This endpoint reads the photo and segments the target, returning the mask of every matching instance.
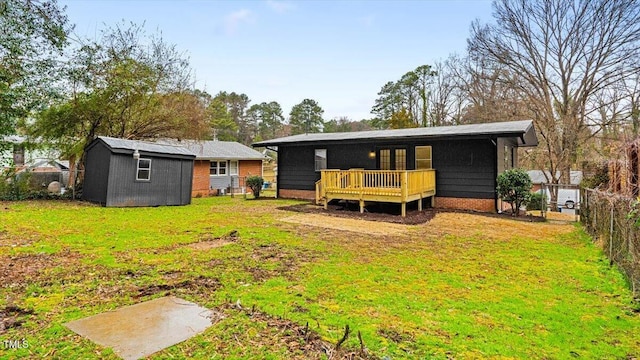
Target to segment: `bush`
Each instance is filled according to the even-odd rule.
[[[45,189],[42,189],[41,186],[34,186],[32,183],[33,178],[31,173],[27,171],[23,172],[17,173],[15,168],[8,168],[1,172],[0,173],[0,200],[7,201],[36,200],[58,200],[65,199],[69,200],[73,199],[73,191],[68,191],[63,194],[59,194],[51,193]]]
[[[509,169],[502,173],[497,178],[497,193],[503,200],[509,203],[515,216],[518,216],[520,207],[527,204],[531,196],[532,181],[526,171],[522,169]]]
[[[258,176],[251,176],[246,179],[246,184],[251,190],[255,198],[259,198],[262,187],[264,183],[264,179],[262,177]]]
[[[547,197],[541,192],[535,192],[537,193],[532,193],[529,200],[527,204],[526,203],[527,210],[541,210],[546,209]]]
[[[15,168],[8,168],[0,174],[0,200],[7,200],[11,201],[27,199],[30,192],[29,186],[31,173],[27,172],[17,173]]]

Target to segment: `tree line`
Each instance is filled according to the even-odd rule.
[[[564,1],[560,0],[494,0],[492,23],[471,23],[466,53],[420,66],[382,85],[371,111],[373,118],[354,121],[345,116],[326,121],[322,107],[314,99],[306,99],[293,106],[286,119],[281,105],[275,100],[252,104],[247,94],[221,91],[213,95],[194,87],[194,79],[185,53],[165,41],[158,33],[148,34],[142,26],[131,23],[120,23],[104,30],[97,39],[79,39],[73,32],[73,26],[55,0],[3,0],[0,5],[0,136],[19,132],[50,142],[71,159],[80,158],[85,145],[96,135],[143,139],[159,137],[234,140],[245,144],[292,134],[435,126],[529,119],[534,121],[540,142],[539,148],[522,153],[525,167],[547,170],[549,183],[568,183],[570,169],[580,168],[585,160],[615,157],[616,143],[626,138],[638,137],[640,130],[640,22],[640,4],[633,0]]]

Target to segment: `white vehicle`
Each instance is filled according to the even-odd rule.
[[[558,208],[563,207],[569,209],[574,209],[579,204],[580,194],[580,189],[576,187],[576,188],[558,188],[557,204]],[[544,188],[538,192],[544,192],[545,196],[547,200],[547,206],[550,206],[550,202],[551,198],[549,193],[550,189],[548,188]]]

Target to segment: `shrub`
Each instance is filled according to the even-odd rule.
[[[7,200],[11,201],[27,199],[30,191],[29,186],[31,173],[27,172],[17,173],[15,168],[8,168],[0,174],[0,200]]]
[[[518,216],[520,207],[527,204],[531,195],[532,182],[526,171],[522,169],[509,169],[502,173],[497,178],[497,193],[503,200],[509,203],[515,216]]]
[[[246,184],[251,190],[255,198],[259,198],[262,187],[264,183],[264,179],[262,177],[258,176],[249,176],[246,180]]]
[[[527,204],[526,203],[527,210],[541,210],[546,209],[546,204],[547,200],[546,195],[541,192],[535,192],[537,193],[532,193],[529,200]]]

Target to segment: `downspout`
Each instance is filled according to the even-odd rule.
[[[493,185],[494,193],[494,209],[496,213],[499,213],[498,198],[497,190],[498,160],[497,153],[498,155],[497,144],[497,139],[491,138],[490,139],[491,143],[492,141],[494,151],[493,155],[494,161],[493,171],[494,175],[494,187]]]
[[[278,171],[276,175],[276,194],[275,196],[278,200],[280,197],[280,187],[277,185],[280,184],[280,171]],[[278,153],[278,147],[267,147],[269,146],[265,147],[265,148],[274,152]],[[280,156],[278,156],[277,159],[277,168],[280,169]]]

